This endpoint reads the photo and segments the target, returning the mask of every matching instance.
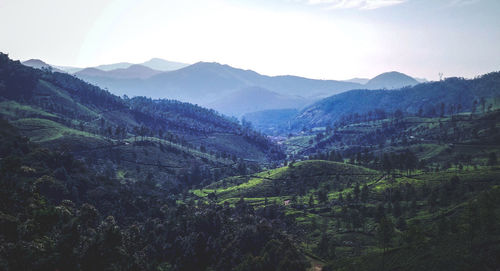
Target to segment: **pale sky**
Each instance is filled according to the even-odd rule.
[[[320,79],[347,79],[355,77],[372,77],[383,72],[396,70],[413,76],[436,80],[440,71],[445,77],[454,76],[472,77],[500,69],[500,0],[229,0],[0,0],[0,51],[9,54],[11,58],[23,60],[37,58],[51,64],[84,67],[124,61],[137,63],[156,57],[188,63],[203,61],[213,61],[270,75],[290,74]]]

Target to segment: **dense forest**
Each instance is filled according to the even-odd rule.
[[[500,72],[493,72],[473,79],[468,79],[452,77],[440,81],[428,82],[399,89],[380,89],[376,90],[360,89],[347,91],[318,101],[304,108],[297,112],[280,110],[271,110],[248,115],[247,117],[256,123],[256,128],[268,132],[278,130],[283,133],[290,129],[295,132],[310,128],[330,126],[339,121],[356,118],[363,116],[364,120],[384,117],[379,115],[380,111],[392,114],[398,111],[405,114],[418,115],[422,117],[439,117],[455,115],[465,112],[482,113],[492,110],[500,105],[500,99],[498,95],[498,86],[500,82]]]
[[[274,116],[282,124],[267,130],[275,136],[258,133],[247,119],[240,121],[199,106],[172,100],[160,100],[143,97],[119,97],[67,74],[27,67],[0,53],[0,270],[496,270],[500,264],[500,168],[497,157],[500,153],[500,110],[496,101],[500,98],[498,72],[470,80],[455,78],[394,90],[355,90],[327,98],[301,111],[289,110],[248,115],[252,121]],[[274,126],[272,118],[260,121],[257,128]]]

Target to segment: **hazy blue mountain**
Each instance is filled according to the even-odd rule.
[[[271,109],[276,109],[293,108],[297,109],[303,107],[309,100],[299,96],[284,95],[259,87],[247,87],[242,89],[221,98],[212,103],[206,105],[207,107],[212,108],[224,114],[238,117],[246,113]]]
[[[109,71],[107,73],[110,77],[119,78],[148,78],[157,74],[161,73],[161,71],[153,69],[149,67],[143,65],[137,64],[135,64],[127,68],[121,69],[117,69]]]
[[[243,118],[251,123],[253,128],[259,131],[261,131],[269,135],[277,135],[287,133],[285,132],[289,130],[289,126],[294,117],[298,114],[299,110],[295,109],[273,109],[269,110],[266,110],[248,113],[243,115]]]
[[[61,70],[54,66],[48,64],[41,60],[37,59],[29,59],[31,60],[23,61],[22,63],[23,65],[38,69],[40,69],[45,68],[45,69],[49,68],[57,72],[63,72],[65,71]]]
[[[154,75],[161,73],[161,71],[155,70],[145,66],[137,64],[135,64],[127,68],[123,68],[106,71],[95,68],[87,68],[73,74],[78,77],[84,78],[93,77],[93,80],[99,80],[99,78],[122,79],[148,78]]]
[[[118,62],[120,63],[104,64],[95,67],[93,67],[104,71],[108,71],[116,69],[124,69],[129,67],[134,64],[133,63],[125,62]]]
[[[394,89],[401,88],[407,86],[412,86],[418,84],[419,82],[413,78],[405,74],[395,71],[383,73],[373,78],[366,83],[365,86],[366,89]]]
[[[105,64],[93,67],[103,71],[107,71],[120,70],[127,69],[135,65],[139,65],[147,67],[153,70],[162,71],[170,71],[182,68],[188,66],[189,64],[182,63],[178,62],[170,61],[158,58],[153,58],[145,62],[136,64],[128,62],[122,62],[109,64]],[[72,74],[81,71],[86,68],[66,66],[62,66],[52,65],[50,66],[55,67],[61,70]]]
[[[138,96],[146,96],[156,98],[167,98],[202,104],[210,104],[227,95],[246,87],[258,86],[283,95],[301,96],[307,98],[320,98],[352,89],[361,88],[362,85],[354,83],[330,80],[316,80],[293,76],[265,76],[250,70],[239,69],[217,63],[199,62],[177,70],[158,74],[146,79],[112,79],[85,75],[81,73],[77,76],[87,81],[107,88],[112,92],[119,95]]]
[[[425,78],[421,78],[413,77],[414,79],[420,83],[423,83],[428,82],[430,81]]]
[[[351,78],[353,79],[344,80],[344,82],[349,82],[356,83],[364,85],[365,84],[369,81],[371,80],[367,78]]]
[[[497,87],[500,83],[500,72],[494,72],[472,80],[468,80],[460,78],[448,78],[442,81],[425,83],[394,90],[352,90],[320,100],[305,108],[294,118],[292,126],[297,129],[304,127],[314,127],[330,125],[343,116],[356,113],[363,114],[377,109],[381,109],[393,114],[398,109],[408,113],[416,114],[420,111],[423,115],[432,116],[438,116],[443,104],[444,114],[448,114],[452,109],[456,112],[471,111],[475,105],[479,111],[479,105],[481,100],[485,101],[485,105],[487,109],[489,99],[495,101],[500,97],[500,91]]]
[[[158,58],[153,58],[145,62],[141,63],[141,65],[148,67],[155,70],[164,71],[170,71],[180,69],[190,65],[189,64],[171,61],[166,60]]]
[[[68,73],[72,74],[80,71],[84,69],[83,68],[68,66],[52,65],[52,66],[57,68],[67,73]]]
[[[142,63],[137,63],[155,70],[164,71],[170,71],[179,69],[188,66],[189,64],[182,63],[178,62],[170,61],[158,58],[153,58],[149,60]],[[94,67],[105,71],[109,71],[117,69],[126,69],[135,64],[128,62],[118,62],[120,63],[107,64]]]
[[[96,68],[85,68],[75,73],[74,75],[78,77],[84,77],[88,76],[97,77],[106,77],[107,72],[103,70]]]

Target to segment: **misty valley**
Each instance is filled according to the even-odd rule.
[[[272,77],[215,63],[177,64],[157,59],[152,62],[168,70],[158,70],[139,64],[74,70],[58,68],[36,59],[22,63],[0,54],[0,270],[496,270],[500,264],[500,169],[497,156],[500,150],[500,72],[493,72],[471,79],[451,77],[437,81],[418,81],[402,73],[392,72],[359,82],[316,80],[298,77]]]

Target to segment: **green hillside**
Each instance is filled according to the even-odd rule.
[[[198,106],[171,100],[154,100],[142,97],[123,99],[66,74],[34,69],[10,60],[7,56],[2,54],[0,65],[0,116],[9,121],[34,142],[55,149],[68,152],[92,165],[95,169],[119,180],[128,180],[141,179],[151,175],[159,185],[174,187],[209,182],[221,176],[228,176],[238,172],[237,167],[241,165],[251,170],[283,156],[281,150],[262,135],[240,125],[236,122],[213,111]]]
[[[362,270],[378,270],[381,266],[381,256],[386,257],[384,266],[390,269],[402,269],[420,270],[424,258],[438,265],[428,264],[429,270],[442,270],[442,263],[464,253],[472,258],[448,266],[445,270],[454,270],[463,264],[475,268],[493,266],[499,262],[468,248],[464,244],[451,241],[458,234],[467,234],[466,210],[470,204],[490,204],[491,223],[499,225],[500,203],[493,195],[498,192],[500,167],[484,167],[459,171],[451,169],[437,173],[417,173],[409,176],[399,175],[387,175],[382,172],[348,164],[318,160],[296,162],[289,166],[261,172],[256,174],[226,178],[201,189],[190,191],[198,198],[236,206],[248,205],[255,209],[255,213],[273,219],[287,221],[286,231],[293,236],[303,253],[309,256],[316,265],[325,266],[325,270],[357,270],[356,265],[366,265]],[[479,229],[473,243],[478,246],[486,245],[487,253],[497,253],[500,249],[496,242],[500,241],[500,235],[487,234]],[[387,252],[383,252],[379,234],[381,220],[390,221],[392,229],[387,245]],[[446,227],[452,227],[450,223],[456,223],[456,230],[448,233],[447,239],[436,239],[431,236],[442,233],[440,221],[446,221]],[[453,244],[457,246],[457,251],[437,252],[431,255],[423,248],[448,246]],[[428,237],[420,240],[411,235],[420,234]],[[278,210],[284,211],[284,216],[276,217]],[[406,262],[409,253],[414,253],[411,261]],[[479,256],[484,262],[473,258]],[[487,236],[493,240],[483,239]],[[445,256],[446,260],[439,258]]]
[[[500,72],[493,72],[474,79],[451,78],[441,81],[424,83],[395,90],[352,90],[323,99],[305,108],[299,112],[291,123],[291,128],[296,131],[301,129],[331,125],[342,118],[352,114],[361,115],[376,111],[384,111],[391,114],[399,110],[408,114],[419,114],[430,117],[448,116],[463,112],[485,112],[499,107],[500,96],[499,92]],[[372,113],[370,117],[374,117],[377,115]]]
[[[328,98],[303,111],[293,121],[292,110],[254,113],[255,119],[272,117],[283,122],[278,128],[269,120],[256,124],[273,133],[272,137],[253,130],[248,120],[238,121],[199,106],[172,100],[156,100],[144,97],[118,97],[66,74],[26,67],[0,53],[0,270],[220,270],[224,271],[297,270],[496,270],[500,264],[500,171],[498,159],[500,151],[500,112],[497,101],[499,73],[493,73],[471,80],[453,78],[396,90],[354,91]]]
[[[229,177],[217,182],[211,184],[202,189],[193,191],[196,195],[204,196],[212,193],[216,195],[219,200],[246,198],[285,197],[283,198],[299,195],[303,196],[316,189],[327,186],[334,188],[356,182],[362,183],[381,177],[378,172],[369,169],[335,162],[316,160],[293,163],[287,166],[249,175]]]

